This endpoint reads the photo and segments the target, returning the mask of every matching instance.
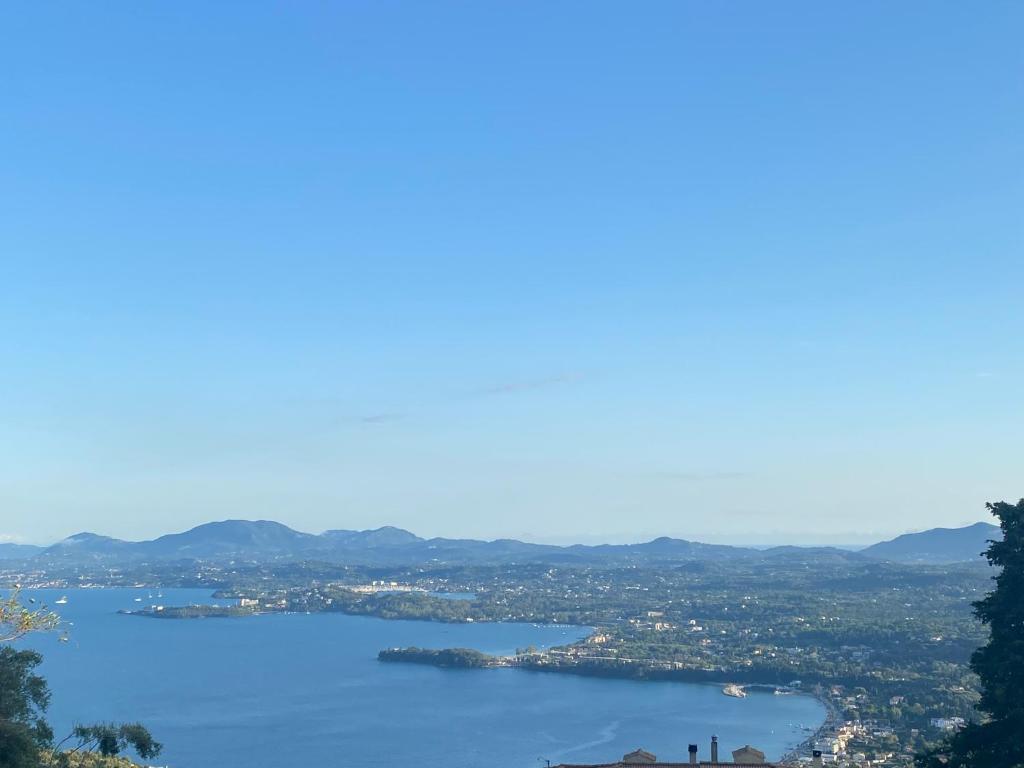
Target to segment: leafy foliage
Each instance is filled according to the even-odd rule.
[[[1003,502],[988,505],[989,510],[1000,519],[1003,541],[992,541],[986,554],[991,565],[1002,569],[994,578],[997,586],[988,596],[974,604],[976,614],[990,630],[990,641],[974,653],[970,664],[982,682],[982,693],[979,708],[989,716],[985,721],[969,724],[937,750],[921,756],[917,764],[930,768],[1024,768],[1024,700],[1020,694],[1024,689],[1024,498],[1014,505]]]
[[[131,748],[143,759],[155,757],[162,751],[162,745],[154,739],[147,729],[139,723],[116,724],[111,722],[91,725],[76,725],[71,736],[78,740],[78,746],[69,752],[66,758],[75,753],[84,750],[88,751],[93,750],[106,757],[116,756]]]
[[[377,658],[382,661],[399,661],[419,663],[442,667],[465,668],[481,668],[492,666],[495,660],[492,656],[473,649],[463,648],[437,649],[426,649],[415,647],[401,649],[389,649],[380,651]]]
[[[10,647],[1,647],[0,652],[0,768],[26,768],[36,765],[36,756],[39,750],[47,746],[52,740],[52,732],[43,716],[50,697],[45,680],[33,672],[43,658],[33,651],[16,651]]]
[[[19,598],[19,591],[17,587],[9,596],[0,599],[0,643],[12,641],[31,632],[53,630],[60,624],[59,616],[44,606],[36,609],[25,606]]]

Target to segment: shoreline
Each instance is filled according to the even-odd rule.
[[[523,657],[484,654],[480,655],[472,649],[445,649],[433,650],[413,648],[401,649],[393,648],[380,651],[377,659],[389,663],[408,663],[432,666],[443,670],[460,669],[486,670],[491,669],[513,669],[525,671],[610,679],[629,680],[646,683],[680,683],[688,685],[715,686],[722,694],[743,700],[747,697],[746,689],[753,689],[765,695],[783,690],[790,695],[808,697],[818,702],[824,710],[824,720],[798,742],[785,750],[777,760],[780,765],[798,764],[800,758],[807,756],[813,745],[827,731],[842,723],[839,711],[824,697],[814,692],[771,683],[755,682],[741,685],[723,681],[724,674],[717,679],[686,679],[685,675],[665,676],[645,676],[608,674],[602,675],[570,666],[522,663]],[[467,650],[473,653],[472,664],[453,663],[452,653],[463,652]],[[727,693],[727,689],[735,689],[737,693]]]
[[[816,699],[826,709],[826,717],[823,723],[816,728],[810,735],[790,750],[785,753],[780,757],[779,762],[783,764],[795,763],[803,756],[813,750],[815,743],[824,735],[827,730],[833,729],[842,724],[842,715],[832,702],[823,696],[815,693],[804,693]]]

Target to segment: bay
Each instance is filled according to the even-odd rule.
[[[754,690],[745,700],[723,696],[719,686],[589,678],[512,669],[448,670],[419,665],[377,662],[377,651],[390,647],[468,647],[495,654],[530,645],[545,648],[582,638],[590,629],[519,624],[450,624],[387,620],[331,614],[282,614],[230,619],[165,620],[119,615],[117,611],[152,604],[220,603],[203,590],[149,589],[30,590],[23,593],[58,609],[68,624],[69,642],[59,643],[54,635],[36,636],[25,642],[45,653],[43,669],[54,695],[49,717],[59,735],[78,722],[140,720],[166,745],[157,762],[179,768],[263,768],[360,765],[385,768],[414,764],[423,768],[537,768],[550,762],[608,762],[640,746],[666,759],[686,760],[687,743],[698,743],[705,760],[711,735],[718,734],[725,752],[749,742],[776,758],[806,735],[801,727],[816,727],[824,718],[823,706],[808,696],[776,696]],[[67,605],[53,605],[61,594],[68,597]]]

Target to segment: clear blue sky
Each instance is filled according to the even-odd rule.
[[[1024,496],[1024,341],[1024,5],[1014,2],[649,2],[247,2],[8,3],[0,13],[0,534],[43,543],[83,529],[137,539],[225,517],[273,518],[305,530],[396,524],[426,535],[512,536],[551,541],[634,540],[661,534],[734,542],[857,542],[914,529],[984,519],[984,501]]]

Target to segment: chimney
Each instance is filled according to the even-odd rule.
[[[689,753],[689,764],[693,765],[697,765],[697,758],[698,746],[695,744],[690,744],[688,749]]]
[[[822,756],[822,752],[819,750],[813,750],[812,755],[812,766],[818,767],[823,765]]]
[[[713,735],[711,741],[711,764],[718,764],[718,740],[717,736]]]

